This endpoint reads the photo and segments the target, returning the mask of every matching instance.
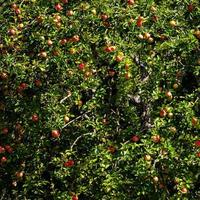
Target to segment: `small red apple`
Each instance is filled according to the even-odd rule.
[[[152,159],[150,155],[145,155],[144,158],[146,161],[150,161]]]
[[[131,138],[131,141],[136,142],[138,142],[140,139],[141,138],[137,135],[133,135]]]
[[[9,153],[13,153],[13,148],[9,145],[5,145],[5,150]]]
[[[0,146],[0,153],[5,153],[5,148],[2,146]]]
[[[12,28],[8,30],[8,34],[14,36],[12,35],[16,35],[16,30],[13,28]]]
[[[73,16],[74,15],[74,11],[72,10],[68,10],[66,13],[67,16]]]
[[[197,152],[196,155],[199,159],[200,157],[200,152]]]
[[[194,141],[196,142],[194,143],[196,147],[200,147],[200,140],[196,140],[198,141]]]
[[[7,135],[9,131],[10,130],[6,127],[2,129],[2,133],[5,135]]]
[[[53,41],[49,39],[50,40],[47,40],[48,47],[49,45],[50,47],[53,43]]]
[[[188,12],[193,12],[194,8],[194,7],[192,3],[190,3],[187,8]]]
[[[34,81],[36,87],[40,87],[42,84],[41,80],[37,79]]]
[[[102,20],[105,21],[109,18],[108,15],[104,14],[102,14],[101,17]]]
[[[151,138],[153,142],[158,143],[159,143],[161,139],[160,136],[161,135],[153,135]]]
[[[192,117],[192,125],[195,126],[198,124],[198,119],[196,117]]]
[[[33,114],[31,118],[33,122],[38,122],[39,120],[39,116],[37,114]]]
[[[74,35],[72,38],[73,43],[74,42],[76,42],[80,41],[80,37],[78,35]]]
[[[7,161],[7,159],[4,155],[1,159],[1,163],[6,163]]]
[[[47,53],[45,51],[41,51],[39,55],[41,56],[39,57],[46,58],[47,57]]]
[[[127,0],[128,5],[132,5],[136,2],[134,0]]]
[[[68,0],[62,0],[63,5],[64,4],[67,4],[68,2]]]
[[[142,16],[139,16],[136,23],[137,27],[142,27],[144,20]]]
[[[58,130],[52,130],[51,135],[53,138],[59,138],[60,136],[60,131]]]
[[[17,15],[21,14],[21,11],[18,7],[17,9],[16,7],[15,12]]]
[[[112,154],[116,152],[116,148],[113,146],[109,146],[108,149],[108,151]]]
[[[184,187],[181,189],[181,193],[186,194],[188,191],[186,187]]]
[[[165,109],[161,109],[160,112],[160,117],[164,117],[168,114],[167,113]]]
[[[20,179],[24,176],[24,172],[22,171],[17,171],[15,174],[18,179]]]
[[[120,55],[116,56],[115,60],[118,62],[121,62],[123,60],[123,56],[118,56]]]
[[[82,70],[85,68],[85,64],[84,63],[80,63],[79,65],[79,69]]]
[[[75,163],[74,160],[69,160],[64,163],[64,167],[70,167],[74,166]]]
[[[78,196],[77,195],[73,195],[72,198],[72,200],[78,200]]]
[[[57,3],[54,7],[56,11],[60,11],[64,8],[60,5],[62,4]]]

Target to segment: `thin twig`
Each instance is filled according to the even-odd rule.
[[[92,133],[88,133],[81,135],[77,138],[76,139],[71,146],[70,148],[71,152],[74,146],[75,146],[79,139],[87,135],[91,135],[97,132],[95,131]]]
[[[69,125],[70,124],[74,122],[82,117],[92,111],[88,111],[78,116],[63,126],[61,129],[63,129]]]

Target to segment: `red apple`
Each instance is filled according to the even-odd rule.
[[[6,127],[2,129],[2,133],[5,135],[7,135],[9,131],[10,130]]]
[[[1,163],[3,163],[7,162],[7,159],[4,155],[1,159]]]
[[[200,152],[197,152],[196,155],[199,159],[200,157]]]
[[[8,34],[11,35],[16,35],[16,30],[13,28],[12,28],[8,30]]]
[[[186,194],[188,191],[186,187],[184,187],[181,189],[181,193]]]
[[[194,7],[192,3],[190,3],[187,8],[188,12],[192,12],[194,9]]]
[[[39,57],[46,58],[47,57],[47,53],[45,51],[41,51],[39,55],[41,56]]]
[[[116,56],[115,60],[118,62],[121,62],[123,60],[123,56],[117,55],[119,56]]]
[[[72,10],[68,10],[66,13],[67,16],[73,16],[74,15],[74,11]]]
[[[37,78],[34,82],[36,87],[40,87],[42,84],[42,82],[38,79]]]
[[[58,130],[52,130],[51,135],[53,138],[59,138],[60,136],[60,131]]]
[[[79,69],[82,70],[85,68],[85,64],[84,63],[80,63],[79,65]]]
[[[198,119],[196,117],[192,117],[192,125],[195,126],[198,124]]]
[[[164,117],[168,114],[167,113],[165,109],[161,109],[160,112],[160,117]]]
[[[139,16],[136,23],[137,27],[142,27],[144,19],[142,18],[144,17]]]
[[[33,122],[38,122],[39,120],[39,116],[37,114],[33,114],[31,118]]]
[[[50,47],[53,43],[53,41],[49,39],[50,40],[47,40],[48,47],[49,45]]]
[[[75,162],[73,160],[69,160],[64,163],[64,167],[70,167],[74,166]]]
[[[68,0],[62,0],[63,5],[64,4],[67,4],[68,2]]]
[[[78,35],[74,35],[72,38],[73,43],[74,42],[76,42],[80,41],[80,37]]]
[[[137,135],[133,135],[131,138],[132,141],[134,142],[138,142],[140,139],[141,138]]]
[[[73,195],[72,198],[72,200],[78,200],[78,196],[77,195]]]
[[[17,9],[16,7],[15,12],[17,15],[21,14],[21,11],[18,7]]]
[[[60,11],[64,8],[60,5],[62,4],[57,3],[54,7],[56,11]]]
[[[24,172],[22,171],[17,171],[15,174],[18,179],[20,179],[24,176]]]
[[[196,142],[194,143],[196,147],[200,147],[200,140],[196,140],[198,141],[194,141]]]
[[[128,5],[133,5],[135,3],[134,0],[127,0]]]
[[[161,135],[153,135],[151,138],[153,142],[158,143],[159,143],[161,139],[160,136]]]
[[[109,152],[113,154],[114,153],[116,152],[116,148],[113,146],[109,146],[108,149]]]
[[[2,146],[0,146],[0,153],[5,153],[5,148]]]
[[[102,20],[105,21],[108,19],[108,15],[104,14],[102,14],[101,17]]]
[[[13,148],[9,145],[5,145],[5,150],[9,153],[13,153]]]

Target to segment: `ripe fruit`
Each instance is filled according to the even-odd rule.
[[[8,78],[8,74],[5,72],[1,72],[0,75],[0,79],[5,80],[9,79]]]
[[[136,23],[137,27],[142,27],[144,19],[142,18],[144,17],[139,16]]]
[[[5,145],[5,150],[9,153],[13,153],[13,148],[9,145]]]
[[[168,114],[167,113],[165,109],[161,109],[160,112],[160,117],[164,117]]]
[[[143,40],[144,38],[145,37],[141,34],[139,34],[138,37],[138,39]]]
[[[79,65],[79,69],[82,70],[85,68],[85,64],[84,63],[80,63]]]
[[[73,160],[69,160],[64,163],[64,167],[71,167],[75,165],[73,164],[75,164]]]
[[[171,20],[169,23],[171,27],[175,27],[177,24],[175,20]]]
[[[108,74],[109,72],[109,76],[113,77],[115,74],[116,73],[114,69],[109,69]]]
[[[108,19],[108,15],[104,14],[102,14],[101,17],[102,20],[105,21]]]
[[[2,146],[0,146],[0,153],[5,153],[5,148]]]
[[[165,94],[166,97],[170,99],[173,97],[171,92],[170,91],[166,91]]]
[[[24,172],[23,171],[19,171],[15,173],[16,177],[19,179],[20,179],[24,176]]]
[[[174,117],[173,116],[173,113],[171,112],[169,112],[167,116],[170,118]]]
[[[129,0],[127,1],[128,5],[133,5],[135,3],[134,0]]]
[[[80,41],[80,37],[78,35],[74,35],[72,38],[73,43],[74,42],[76,42]]]
[[[78,196],[77,195],[73,195],[72,198],[72,200],[78,200]]]
[[[153,142],[158,143],[159,143],[161,138],[160,139],[160,135],[153,135],[151,138]]]
[[[173,88],[174,90],[178,89],[179,85],[176,83],[173,84]]]
[[[146,161],[150,161],[151,160],[151,156],[149,155],[145,155],[144,158]]]
[[[109,152],[113,154],[114,153],[116,152],[116,148],[113,146],[109,146],[108,149]]]
[[[4,155],[1,159],[1,163],[3,163],[7,162],[7,159]]]
[[[12,28],[8,30],[8,34],[14,36],[12,35],[16,35],[16,30]]]
[[[115,60],[118,62],[121,62],[123,60],[123,56],[118,55],[118,57],[117,55]]]
[[[72,10],[68,10],[66,13],[67,16],[73,16],[74,15],[74,11]]]
[[[200,157],[200,152],[197,152],[196,155],[199,159]]]
[[[39,120],[39,116],[37,114],[33,114],[31,118],[33,122],[38,122]]]
[[[133,135],[131,138],[132,141],[134,142],[138,142],[140,139],[141,138],[137,135]]]
[[[153,179],[153,181],[157,183],[159,180],[160,179],[156,176],[154,176]]]
[[[195,126],[198,124],[198,119],[196,117],[192,117],[192,125]]]
[[[198,141],[194,141],[196,142],[194,143],[196,147],[200,147],[200,140],[196,140]]]
[[[154,41],[155,40],[151,37],[150,38],[149,37],[147,41],[149,42],[147,43],[153,43]]]
[[[47,53],[45,51],[41,51],[39,55],[41,56],[39,57],[46,58],[47,57]]]
[[[68,2],[68,0],[62,0],[63,5],[64,4],[67,4]]]
[[[190,3],[187,8],[188,12],[192,12],[194,9],[194,7],[192,3]]]
[[[17,9],[17,4],[13,3],[11,6],[11,7],[13,10]]]
[[[64,116],[64,122],[66,123],[70,121],[70,118],[68,116]]]
[[[200,30],[198,30],[194,32],[194,34],[199,40],[200,38]]]
[[[60,11],[64,8],[60,5],[62,4],[59,4],[59,3],[54,6],[54,7],[56,11]]]
[[[147,32],[145,32],[144,35],[144,39],[147,40],[151,37],[151,34]]]
[[[186,194],[188,191],[186,187],[184,187],[181,189],[181,193]]]
[[[53,43],[53,41],[49,39],[50,40],[47,40],[48,47],[49,45],[50,47]]]
[[[15,12],[17,15],[21,14],[21,11],[18,7],[17,9],[16,7]]]
[[[2,134],[7,135],[9,131],[9,129],[5,127],[5,128],[2,129]]]
[[[42,84],[42,82],[41,81],[37,79],[37,80],[34,81],[36,87],[40,87]]]
[[[59,138],[60,136],[60,131],[58,130],[52,130],[51,135],[53,138]]]

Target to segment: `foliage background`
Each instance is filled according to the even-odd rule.
[[[172,1],[140,0],[129,6],[126,0],[106,0],[70,1],[66,4],[61,1],[27,0],[0,1],[0,127],[2,131],[0,137],[0,145],[3,149],[9,144],[13,151],[6,150],[1,152],[0,179],[0,188],[3,194],[1,199],[71,199],[75,194],[80,199],[102,200],[119,199],[200,199],[199,146],[194,142],[199,140],[200,86],[200,53],[198,29],[200,28],[200,3],[196,0],[176,0]],[[60,131],[60,137],[56,138],[52,137],[51,132],[56,129]],[[63,166],[69,160],[74,160],[74,165],[70,167]],[[161,117],[159,111],[165,107],[166,117]],[[139,16],[143,16],[143,24],[139,28],[138,23]],[[63,9],[59,12],[54,7],[59,2]],[[117,49],[109,53],[105,48],[111,46]],[[39,121],[34,122],[32,118],[35,113],[39,117]],[[133,142],[132,136],[137,136],[139,141]],[[159,137],[159,141],[155,142],[153,135]],[[71,16],[67,15],[66,11],[73,11]],[[53,45],[48,45],[47,40],[52,40]],[[165,92],[170,91],[171,95],[167,97]],[[17,172],[22,172],[22,177],[17,176]],[[3,162],[1,157],[6,157],[7,161]],[[13,3],[17,3],[17,8],[13,8]],[[189,9],[188,5],[193,5],[193,10]],[[20,8],[20,14],[15,10]],[[150,155],[149,161],[145,155]],[[6,135],[4,127],[8,129]],[[66,115],[69,119],[64,121]],[[121,59],[120,63],[117,57]]]

